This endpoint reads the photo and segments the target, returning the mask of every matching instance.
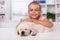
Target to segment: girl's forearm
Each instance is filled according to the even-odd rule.
[[[46,27],[50,28],[54,25],[50,22],[46,21],[43,22],[39,21],[39,24],[41,24],[45,26]]]

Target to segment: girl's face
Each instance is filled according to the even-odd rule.
[[[39,5],[31,4],[28,8],[29,17],[35,19],[39,18],[40,16],[41,11]]]

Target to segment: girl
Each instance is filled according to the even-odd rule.
[[[54,27],[53,26],[52,22],[49,21],[45,18],[41,16],[41,5],[37,2],[33,1],[35,2],[31,2],[28,6],[28,9],[29,17],[23,20],[22,22],[25,21],[32,22],[38,24],[40,24],[48,28]]]

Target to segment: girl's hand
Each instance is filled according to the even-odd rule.
[[[33,20],[31,21],[37,24],[41,23],[40,22],[40,20]]]

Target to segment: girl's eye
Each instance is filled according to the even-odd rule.
[[[38,11],[36,8],[35,11]]]
[[[29,10],[32,11],[33,11],[33,9]]]
[[[34,9],[30,9],[30,11],[40,11],[38,9],[32,10]]]

